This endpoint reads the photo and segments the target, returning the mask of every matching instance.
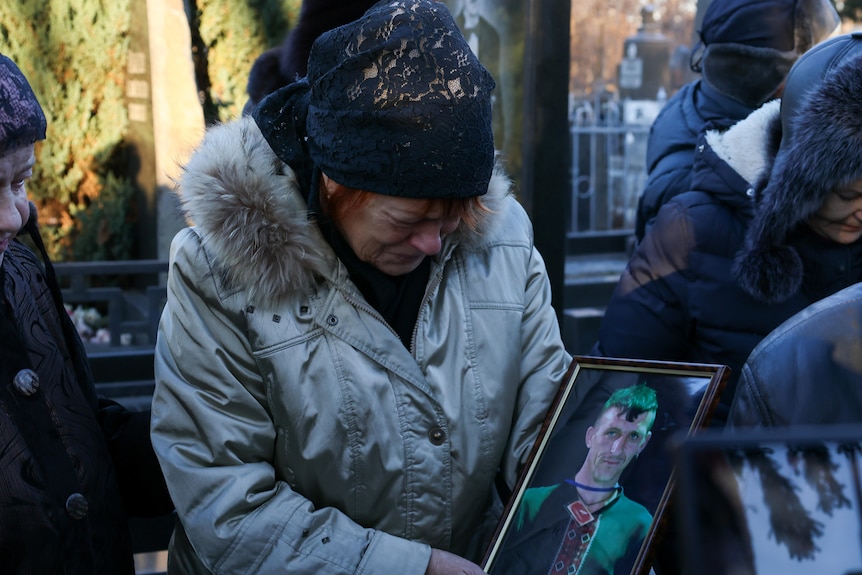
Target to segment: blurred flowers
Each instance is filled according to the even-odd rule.
[[[107,327],[108,321],[95,307],[84,307],[80,305],[73,308],[69,305],[65,303],[65,308],[82,340],[86,342],[108,344],[111,338],[110,332]]]

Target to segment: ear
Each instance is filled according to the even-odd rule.
[[[345,192],[360,191],[354,188],[351,188],[334,180],[321,171],[321,184],[324,188],[326,193],[329,195]]]
[[[645,436],[645,437],[638,450],[638,454],[643,451],[644,447],[645,448],[652,436],[652,434],[650,430]]]
[[[586,432],[585,441],[586,446],[589,450],[591,448],[592,438],[594,437],[595,431],[593,426],[589,426]]]
[[[321,172],[321,182],[323,189],[324,195],[328,198],[333,192],[337,188],[338,184],[333,180],[328,177],[325,173]]]

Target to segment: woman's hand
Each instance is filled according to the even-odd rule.
[[[426,571],[426,575],[484,575],[484,571],[477,565],[457,555],[438,549],[432,549],[431,557]]]

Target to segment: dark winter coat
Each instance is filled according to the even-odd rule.
[[[858,423],[862,418],[862,282],[845,289],[810,306],[782,324],[757,346],[743,368],[729,422],[730,428],[745,427]]]
[[[0,292],[3,296],[0,317],[0,509],[0,572],[37,575],[66,573],[117,575],[133,572],[132,549],[125,514],[156,515],[170,512],[172,506],[148,439],[149,412],[130,413],[117,404],[97,397],[80,340],[60,301],[60,293],[52,272],[47,272],[31,250],[15,239],[6,250],[0,268]],[[38,389],[28,387],[34,373],[38,380]]]
[[[781,302],[766,304],[742,288],[734,272],[734,261],[746,241],[747,230],[759,212],[774,209],[774,200],[758,202],[759,190],[770,170],[780,136],[778,101],[769,103],[725,132],[707,131],[698,143],[692,179],[692,191],[679,195],[663,207],[626,268],[606,310],[595,351],[606,356],[726,364],[733,370],[718,411],[719,420],[725,418],[742,365],[755,346],[782,322],[810,304],[862,279],[862,241],[851,245],[837,244],[815,234],[797,218],[785,242],[798,252],[803,268],[800,288]],[[826,148],[810,154],[830,154]]]
[[[640,197],[636,221],[636,238],[641,241],[650,222],[654,219],[662,205],[674,197],[692,189],[691,174],[696,144],[699,136],[707,127],[726,128],[749,115],[754,109],[718,92],[703,80],[698,79],[682,87],[664,106],[651,127],[647,147],[647,182]]]

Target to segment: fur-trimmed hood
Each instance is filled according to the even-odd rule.
[[[338,260],[309,214],[307,206],[293,170],[279,159],[263,137],[256,123],[248,116],[210,128],[198,148],[184,167],[180,177],[178,193],[186,218],[199,230],[208,249],[218,260],[218,266],[232,285],[248,291],[250,297],[262,303],[275,301],[307,289],[321,277],[334,277]],[[463,226],[444,240],[443,254],[458,244],[477,245],[495,225],[504,201],[511,192],[511,182],[497,166],[490,180],[488,193],[482,196],[483,203],[491,212],[474,232]]]
[[[781,112],[783,125],[792,127],[793,138],[784,137],[765,185],[755,186],[756,211],[734,266],[734,273],[743,289],[755,298],[766,303],[784,302],[799,290],[803,277],[802,260],[795,249],[786,244],[788,234],[817,211],[829,193],[862,176],[862,54],[862,38],[839,37],[837,45],[834,41],[825,42],[825,51],[841,50],[831,56],[832,62],[820,62],[821,46],[807,52],[790,73]],[[856,55],[847,58],[847,51],[840,46],[848,41],[855,44]],[[810,61],[815,70],[804,70]]]

